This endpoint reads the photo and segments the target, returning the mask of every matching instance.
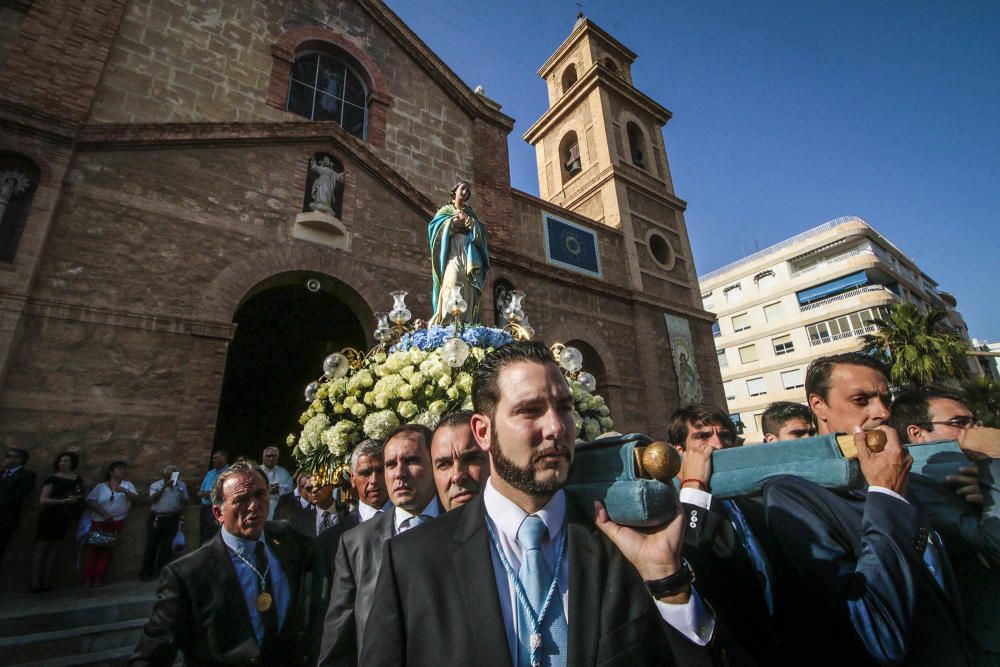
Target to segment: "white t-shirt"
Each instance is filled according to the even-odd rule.
[[[96,501],[104,511],[108,512],[113,520],[125,520],[131,505],[128,495],[121,491],[114,493],[108,485],[102,482],[94,487],[87,497],[88,501]],[[121,486],[133,493],[137,493],[135,486],[130,481],[122,481]],[[94,520],[100,520],[99,516],[95,516]]]

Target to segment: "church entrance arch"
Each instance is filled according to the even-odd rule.
[[[214,439],[214,449],[227,449],[231,461],[243,455],[259,462],[262,449],[273,444],[281,449],[280,464],[290,469],[294,466],[290,453],[284,445],[287,435],[299,431],[298,417],[305,409],[304,388],[322,374],[322,362],[327,355],[347,347],[366,349],[368,342],[362,322],[372,321],[371,310],[360,296],[347,285],[331,277],[310,272],[285,272],[262,281],[245,296],[235,312],[236,333],[229,345]]]

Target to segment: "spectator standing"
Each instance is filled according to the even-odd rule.
[[[30,589],[32,593],[51,590],[51,574],[60,544],[64,539],[72,523],[79,518],[83,508],[83,479],[76,473],[79,463],[79,457],[75,452],[65,451],[57,456],[53,464],[54,474],[46,479],[41,490],[40,502],[41,510],[38,518],[36,532],[36,545],[33,564],[33,571]]]
[[[20,517],[21,509],[24,499],[32,492],[35,482],[35,473],[29,471],[24,468],[29,458],[29,454],[26,450],[18,448],[8,448],[0,468],[0,535],[0,561],[1,563],[10,539],[20,524]]]
[[[179,478],[175,479],[174,473],[178,472],[177,466],[169,464],[163,467],[163,478],[155,481],[150,485],[149,494],[151,509],[147,524],[147,539],[140,576],[141,580],[146,581],[156,578],[163,567],[170,561],[173,551],[172,546],[181,522],[184,507],[189,498],[187,487]]]
[[[267,477],[269,489],[270,501],[268,520],[273,520],[280,496],[292,492],[295,487],[295,483],[287,470],[277,464],[279,456],[279,448],[272,446],[265,449],[262,454],[262,464],[261,469]]]
[[[311,475],[306,472],[298,472],[295,480],[296,484],[292,492],[282,495],[278,500],[273,520],[286,520],[291,521],[301,513],[312,509],[311,492],[305,490],[311,483]]]
[[[211,460],[211,468],[206,474],[201,484],[198,495],[201,501],[201,507],[199,533],[199,540],[201,545],[205,544],[220,529],[212,510],[211,490],[218,475],[228,468],[228,451],[220,449],[212,453]]]
[[[138,494],[134,485],[124,479],[127,466],[124,461],[115,461],[108,466],[105,477],[105,481],[95,486],[87,497],[87,504],[92,513],[90,531],[118,535],[124,524],[132,502],[138,499]],[[83,550],[83,586],[103,586],[106,572],[110,564],[115,543],[103,546],[89,543],[89,535]]]

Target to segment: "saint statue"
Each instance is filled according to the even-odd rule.
[[[429,324],[440,325],[450,316],[446,309],[446,303],[454,286],[460,287],[463,299],[467,302],[467,310],[461,315],[462,322],[480,324],[480,302],[489,267],[486,228],[471,207],[466,204],[471,195],[471,185],[465,181],[460,181],[449,191],[454,200],[440,208],[429,224],[428,229],[433,275],[433,301],[435,305],[435,313]]]
[[[317,175],[313,183],[311,191],[311,200],[309,207],[313,211],[335,216],[338,208],[340,192],[343,187],[343,174],[337,171],[333,161],[327,156],[323,156],[319,161],[315,157],[310,160],[310,170]]]

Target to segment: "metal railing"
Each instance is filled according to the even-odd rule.
[[[877,326],[873,325],[869,325],[858,329],[814,340],[810,335],[810,346],[818,346],[838,340],[864,335],[876,331]]]
[[[812,271],[827,267],[827,266],[839,263],[853,257],[863,254],[874,254],[870,248],[860,248],[855,250],[831,257],[827,259],[818,262],[810,266],[794,271],[790,274],[790,278],[794,279]]]
[[[865,286],[807,304],[800,305],[800,312],[806,312],[833,303],[844,300],[849,299],[864,293],[877,292],[885,292],[895,297],[895,293],[880,284],[875,286]]]

